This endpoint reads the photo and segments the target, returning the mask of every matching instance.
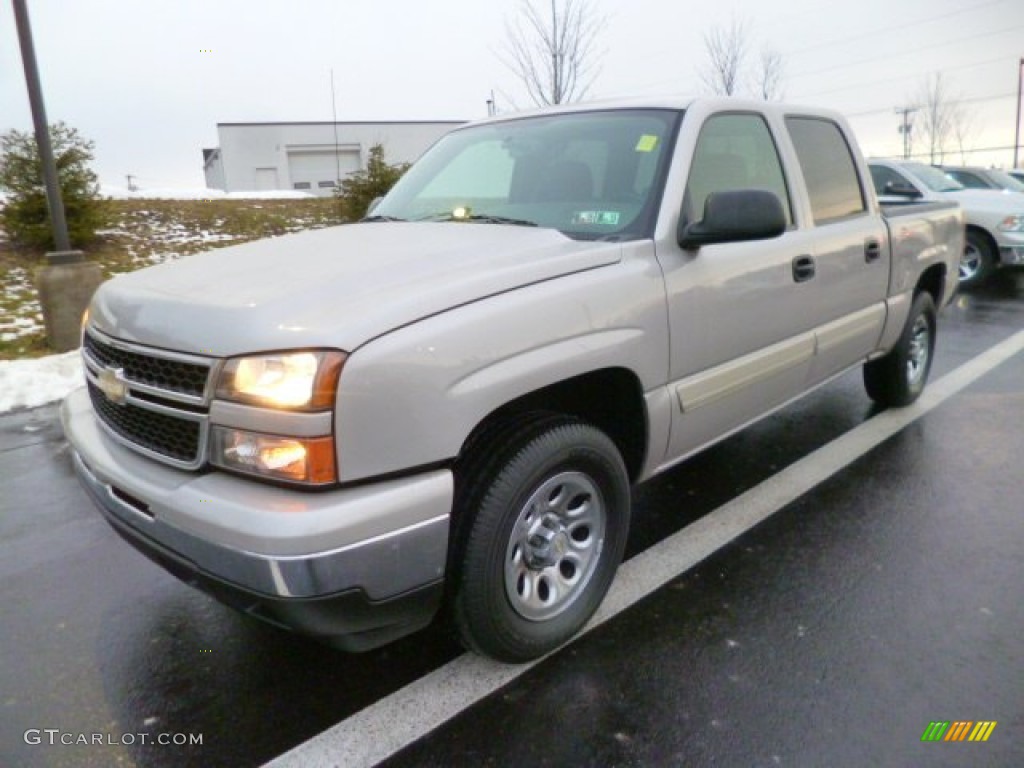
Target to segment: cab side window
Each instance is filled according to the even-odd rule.
[[[702,127],[692,161],[685,195],[687,218],[690,222],[702,219],[706,199],[711,194],[723,191],[739,189],[758,189],[773,192],[780,200],[786,216],[787,225],[792,223],[792,209],[789,194],[778,153],[769,129],[763,118],[755,114],[724,114],[710,117]]]
[[[830,120],[808,117],[788,117],[786,122],[801,168],[810,200],[814,222],[819,225],[866,213],[867,206],[851,150],[839,126]]]

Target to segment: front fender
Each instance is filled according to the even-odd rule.
[[[340,479],[345,482],[447,462],[456,456],[469,434],[489,413],[526,394],[579,375],[604,368],[624,368],[636,374],[645,392],[664,384],[667,373],[668,332],[663,282],[650,243],[626,244],[621,262],[538,283],[459,307],[383,335],[350,354],[339,383],[336,419]]]

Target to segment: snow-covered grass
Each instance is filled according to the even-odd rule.
[[[102,196],[117,200],[158,199],[163,200],[245,200],[262,199],[289,200],[317,198],[314,194],[300,190],[260,190],[238,191],[227,193],[221,190],[202,188],[177,188],[171,187],[149,188],[130,190],[120,186],[102,185],[100,191]]]
[[[302,199],[275,199],[269,196],[250,199],[228,198],[221,193],[221,198],[105,200],[103,204],[107,222],[98,242],[87,250],[88,257],[98,262],[107,277],[191,255],[197,252],[262,238],[333,225],[339,222],[337,204],[333,199],[312,197],[301,193]],[[42,263],[42,254],[18,252],[0,234],[0,360],[39,356],[47,353],[42,315],[32,275],[34,269]]]
[[[12,360],[0,361],[0,414],[14,409],[35,407],[61,399],[74,389],[84,384],[82,365],[80,353],[76,350],[68,353],[27,360]]]
[[[28,271],[21,267],[12,267],[8,271],[0,287],[0,344],[10,344],[24,338],[43,333],[43,319],[36,292]]]

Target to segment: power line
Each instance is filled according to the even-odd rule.
[[[790,75],[790,79],[806,77],[853,67],[859,67],[865,63],[882,60],[889,60],[931,49],[945,47],[955,43],[959,44],[969,41],[1024,29],[1024,25],[1018,25],[1014,27],[1007,27],[997,30],[951,40],[932,43],[914,48],[899,51],[895,53],[888,53],[871,58],[863,58],[843,64],[838,64],[830,67],[822,68],[794,75]]]
[[[1003,146],[996,146],[965,149],[956,148],[951,150],[949,149],[942,150],[942,155],[959,154],[965,155],[970,154],[975,154],[991,152],[1003,152],[1013,150],[1013,146],[1007,145]],[[926,159],[931,160],[932,156],[932,152],[922,152],[920,153],[914,153],[903,159]],[[889,156],[894,158],[896,156]]]
[[[801,95],[801,99],[811,98],[824,95],[829,95],[859,88],[882,84],[888,84],[905,80],[911,80],[920,77],[920,72],[896,77],[892,77],[881,80],[863,81],[856,84]],[[1005,55],[997,58],[955,66],[946,67],[939,71],[944,74],[950,72],[998,63],[1006,62],[1017,57],[1012,55]]]
[[[840,38],[815,44],[784,53],[789,56],[798,55],[823,48],[833,48],[837,45],[872,37],[881,33],[892,35],[895,24],[891,23],[889,25],[845,38]],[[990,0],[978,4],[943,14],[928,17],[924,19],[913,19],[899,24],[902,26],[924,24],[967,13],[973,12],[982,8],[1003,3],[1007,0]]]
[[[1015,93],[1003,94],[968,98],[952,100],[960,104],[967,103],[977,103],[1007,99],[1016,97]],[[882,108],[853,113],[842,113],[848,118],[868,116],[878,114],[891,114],[890,108]]]

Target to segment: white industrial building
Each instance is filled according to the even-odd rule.
[[[217,123],[220,147],[203,150],[204,170],[207,187],[228,192],[259,190],[302,190],[323,196],[330,195],[337,181],[358,170],[365,170],[370,148],[377,144],[384,146],[385,160],[390,164],[414,161],[441,136],[462,123],[458,121],[414,122],[345,122]]]

